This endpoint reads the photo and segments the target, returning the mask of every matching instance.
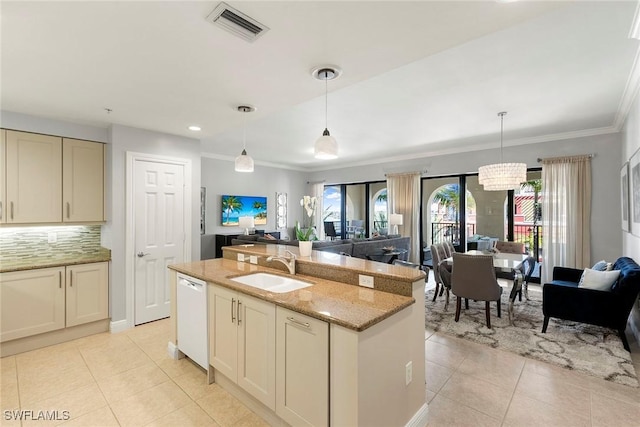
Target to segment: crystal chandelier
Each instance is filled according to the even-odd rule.
[[[483,186],[485,191],[498,191],[513,190],[519,187],[521,183],[527,181],[527,167],[525,163],[503,163],[503,126],[504,116],[508,112],[499,112],[498,115],[501,120],[500,147],[500,163],[481,166],[478,170],[479,174],[478,179],[479,183]]]
[[[247,154],[246,149],[246,126],[243,120],[243,149],[240,156],[236,157],[235,162],[235,172],[254,172],[254,162],[252,158]],[[255,111],[255,107],[249,106],[238,106],[237,109],[240,112],[247,113]]]

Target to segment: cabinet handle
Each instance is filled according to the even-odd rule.
[[[235,305],[236,301],[235,298],[232,298],[231,320],[233,324],[234,322],[235,324],[235,316],[234,318],[235,308],[236,310]]]
[[[67,217],[69,220],[70,216],[70,204],[68,201],[66,204]]]
[[[70,279],[70,287],[74,286],[73,285],[73,272],[71,272]]]
[[[3,212],[2,206],[2,202],[0,200],[0,220],[2,220]]]
[[[12,202],[10,202],[10,217],[12,221],[14,217],[14,203]]]
[[[237,316],[238,324],[239,326],[241,323],[241,304],[242,304],[240,300],[238,300]]]
[[[59,287],[61,290],[62,286],[62,273],[63,272],[59,271]]]
[[[299,321],[292,317],[287,317],[287,320],[295,324],[303,327],[308,329],[309,327],[310,329],[310,323],[306,322],[303,322]]]

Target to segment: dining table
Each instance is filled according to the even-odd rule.
[[[491,255],[493,258],[493,265],[496,272],[500,272],[513,273],[513,285],[509,297],[509,305],[508,310],[509,322],[513,325],[513,306],[518,292],[522,291],[526,300],[528,300],[528,285],[524,280],[522,269],[523,263],[529,258],[529,254],[518,254],[476,250],[471,250],[464,253],[470,255]],[[450,257],[445,260],[449,265],[453,265],[453,257]]]

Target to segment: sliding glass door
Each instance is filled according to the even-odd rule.
[[[387,234],[387,202],[386,181],[362,183],[329,185],[325,186],[323,202],[324,206],[323,221],[334,223],[334,227],[339,238],[360,238],[369,237],[374,233]]]

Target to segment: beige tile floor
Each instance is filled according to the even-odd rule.
[[[166,354],[169,334],[169,320],[165,319],[136,327],[129,331],[117,334],[105,333],[13,356],[0,359],[1,377],[0,426],[45,426],[54,425],[77,426],[268,426],[264,421],[216,384],[206,385],[206,373],[187,359],[173,360]],[[5,411],[16,409],[39,411],[59,411],[58,418],[64,418],[62,411],[69,411],[69,420],[51,421],[23,420],[22,423],[7,419]]]
[[[499,350],[428,330],[425,333],[426,392],[429,411],[428,426],[556,426],[560,427],[581,426],[640,426],[640,389],[620,385]],[[628,335],[636,374],[640,375],[640,345]]]
[[[166,352],[170,323],[165,319],[118,334],[101,334],[1,359],[1,426],[45,426],[50,425],[83,426],[267,426],[263,420],[216,384],[206,385],[206,373],[186,359],[176,361],[169,358]],[[611,426],[640,426],[640,389],[625,387],[504,352],[430,331],[425,331],[426,397],[429,404],[429,426]],[[32,421],[15,422],[7,419],[5,411],[15,409],[42,411],[68,411],[71,419],[56,422]],[[632,350],[636,371],[640,373],[640,348],[634,343]]]

